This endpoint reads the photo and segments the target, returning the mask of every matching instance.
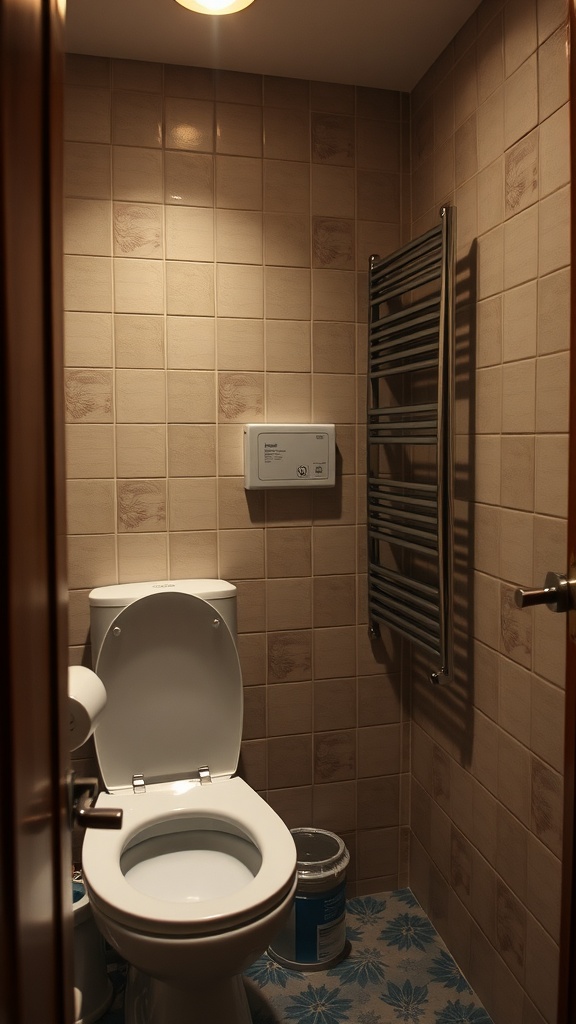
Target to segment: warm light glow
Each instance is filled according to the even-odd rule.
[[[237,12],[249,6],[255,0],[176,0],[183,6],[194,12],[210,15],[225,15]]]

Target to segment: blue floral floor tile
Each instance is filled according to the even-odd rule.
[[[265,954],[247,972],[247,988],[254,1024],[397,1024],[491,1024],[489,1016],[477,998],[441,939],[409,889],[349,900],[347,904],[347,936],[351,944],[350,955],[333,968],[307,974],[282,968]]]
[[[492,1024],[488,1015],[410,890],[402,890],[354,899],[347,901],[347,936],[351,946],[350,955],[331,969],[307,973],[283,968],[265,954],[248,970],[245,978],[253,1024],[395,1024]],[[120,992],[111,1009],[102,1019],[102,1024],[122,1024],[121,997]]]

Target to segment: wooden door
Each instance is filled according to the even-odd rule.
[[[1,639],[0,788],[0,1021],[5,1024],[69,1024],[72,1020],[70,843],[67,818],[66,607],[64,494],[61,326],[61,247],[62,29],[64,0],[0,0],[0,142],[1,146],[0,269],[2,340],[0,359],[0,547]]]

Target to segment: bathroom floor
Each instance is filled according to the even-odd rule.
[[[265,954],[247,971],[246,984],[254,1024],[388,1024],[491,1024],[490,1018],[410,890],[403,890],[348,900],[347,906],[347,932],[351,947],[350,955],[331,969],[304,974],[282,968]],[[114,969],[111,976],[117,991],[114,1005],[102,1019],[102,1024],[123,1024],[122,1003],[123,974]]]

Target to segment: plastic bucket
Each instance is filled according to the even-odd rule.
[[[297,852],[297,887],[290,918],[282,931],[275,937],[268,950],[269,955],[282,966],[299,970],[320,970],[333,966],[348,955],[351,946],[346,939],[345,888],[349,853],[342,839],[333,833],[313,828],[291,829]]]

